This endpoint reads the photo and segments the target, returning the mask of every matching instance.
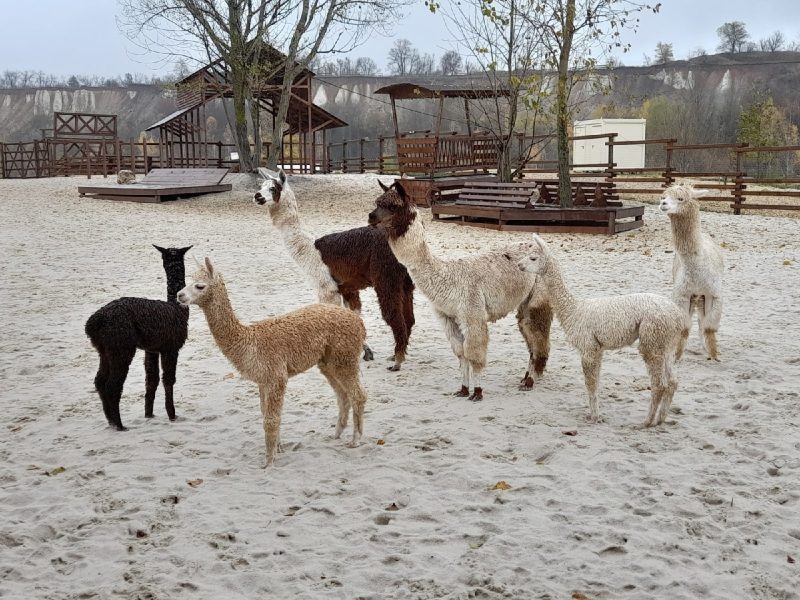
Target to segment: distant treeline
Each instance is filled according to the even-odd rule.
[[[122,88],[134,85],[173,85],[177,79],[175,75],[147,75],[140,73],[128,73],[115,77],[110,77],[99,75],[56,75],[37,70],[4,70],[0,76],[0,88],[9,89],[41,88],[48,87],[70,87],[74,88],[87,87],[95,87]]]

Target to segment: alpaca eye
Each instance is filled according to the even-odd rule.
[[[206,285],[205,284],[201,284],[198,283],[197,285],[196,283],[194,287],[198,290],[202,290],[205,289]]]

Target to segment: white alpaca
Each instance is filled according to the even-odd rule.
[[[279,231],[292,257],[317,293],[319,302],[329,304],[342,305],[342,297],[339,293],[338,286],[327,265],[323,262],[321,254],[314,244],[315,239],[302,229],[297,213],[297,207],[293,192],[289,186],[284,171],[280,171],[277,177],[273,177],[264,169],[258,169],[265,180],[261,190],[254,195],[254,202],[261,205],[267,203],[267,197],[272,198],[269,208],[273,223]],[[283,197],[283,202],[279,203],[277,199]]]
[[[557,262],[541,238],[535,235],[536,249],[518,263],[519,270],[538,275],[569,343],[578,350],[581,358],[585,382],[589,397],[590,420],[596,422],[599,418],[597,391],[603,351],[629,346],[639,339],[639,352],[647,366],[651,381],[651,402],[648,415],[644,423],[646,427],[664,422],[678,382],[673,374],[673,365],[682,325],[682,313],[669,299],[653,294],[633,294],[580,300],[573,297],[565,285]]]
[[[661,210],[667,213],[671,221],[673,244],[676,251],[673,264],[673,299],[683,313],[684,325],[676,356],[679,360],[683,352],[691,326],[693,310],[697,309],[699,328],[710,359],[719,361],[716,334],[719,328],[722,312],[722,281],[724,265],[721,251],[715,242],[700,230],[699,198],[704,192],[694,189],[690,184],[674,184],[665,191],[660,204]]]
[[[523,378],[523,389],[529,389],[533,386],[532,373],[542,374],[549,354],[549,335],[552,313],[549,304],[537,293],[536,278],[521,272],[516,265],[517,261],[532,249],[532,244],[522,244],[497,251],[457,260],[442,260],[432,254],[425,240],[423,225],[416,208],[399,184],[388,187],[381,185],[385,193],[376,200],[376,208],[369,216],[370,225],[385,228],[390,247],[400,263],[405,265],[416,287],[427,296],[444,327],[445,333],[460,364],[462,383],[458,396],[469,396],[470,382],[475,388],[470,400],[482,400],[481,373],[485,366],[489,336],[487,323],[495,321],[517,309],[518,325],[529,348],[528,370]]]
[[[364,406],[368,396],[360,383],[359,358],[366,333],[360,318],[348,309],[322,304],[314,304],[289,313],[247,325],[241,323],[232,308],[222,276],[208,258],[193,276],[193,282],[178,292],[178,302],[183,305],[196,304],[203,310],[212,334],[221,351],[243,377],[259,385],[266,452],[266,467],[271,465],[280,443],[280,425],[285,391],[288,379],[308,370],[316,364],[336,394],[339,406],[335,437],[339,437],[346,426],[351,407],[353,414],[353,436],[349,446],[356,447],[362,435]]]

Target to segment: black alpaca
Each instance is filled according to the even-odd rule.
[[[100,356],[100,364],[95,380],[95,386],[100,396],[106,418],[110,424],[120,431],[126,430],[121,421],[119,405],[124,383],[137,348],[146,351],[144,360],[146,379],[145,404],[145,417],[153,418],[153,406],[159,378],[159,355],[161,360],[162,378],[165,396],[165,408],[170,420],[174,421],[176,417],[173,401],[173,388],[179,351],[186,341],[189,309],[177,303],[177,292],[185,286],[184,254],[191,248],[163,248],[154,246],[161,254],[167,278],[167,301],[130,297],[125,297],[112,301],[95,312],[86,322],[85,331]]]

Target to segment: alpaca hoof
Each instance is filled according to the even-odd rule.
[[[176,422],[177,420],[177,416],[171,416],[173,417],[169,417],[169,421],[172,422]]]
[[[592,415],[590,414],[587,419],[589,423],[595,424],[604,422],[605,421],[604,417],[602,417],[599,415]]]
[[[533,389],[534,381],[532,377],[531,378],[527,372],[525,376],[521,381],[519,388],[520,391],[529,391]]]
[[[483,388],[477,387],[474,390],[473,394],[468,398],[469,400],[474,402],[481,401],[483,400],[482,389]]]
[[[145,418],[154,418],[154,414],[152,413],[148,414],[145,414]]]
[[[370,348],[366,347],[364,349],[363,361],[373,361],[374,359],[374,354],[373,352]]]
[[[360,444],[360,442],[358,441],[353,441],[351,440],[345,444],[347,448],[357,448]]]
[[[468,387],[462,385],[461,389],[453,394],[454,396],[459,397],[466,397],[470,396]]]
[[[128,431],[128,428],[122,425],[114,425],[115,429],[118,431],[123,432]]]
[[[396,372],[400,370],[402,365],[396,364],[393,365],[387,368],[388,371]]]

